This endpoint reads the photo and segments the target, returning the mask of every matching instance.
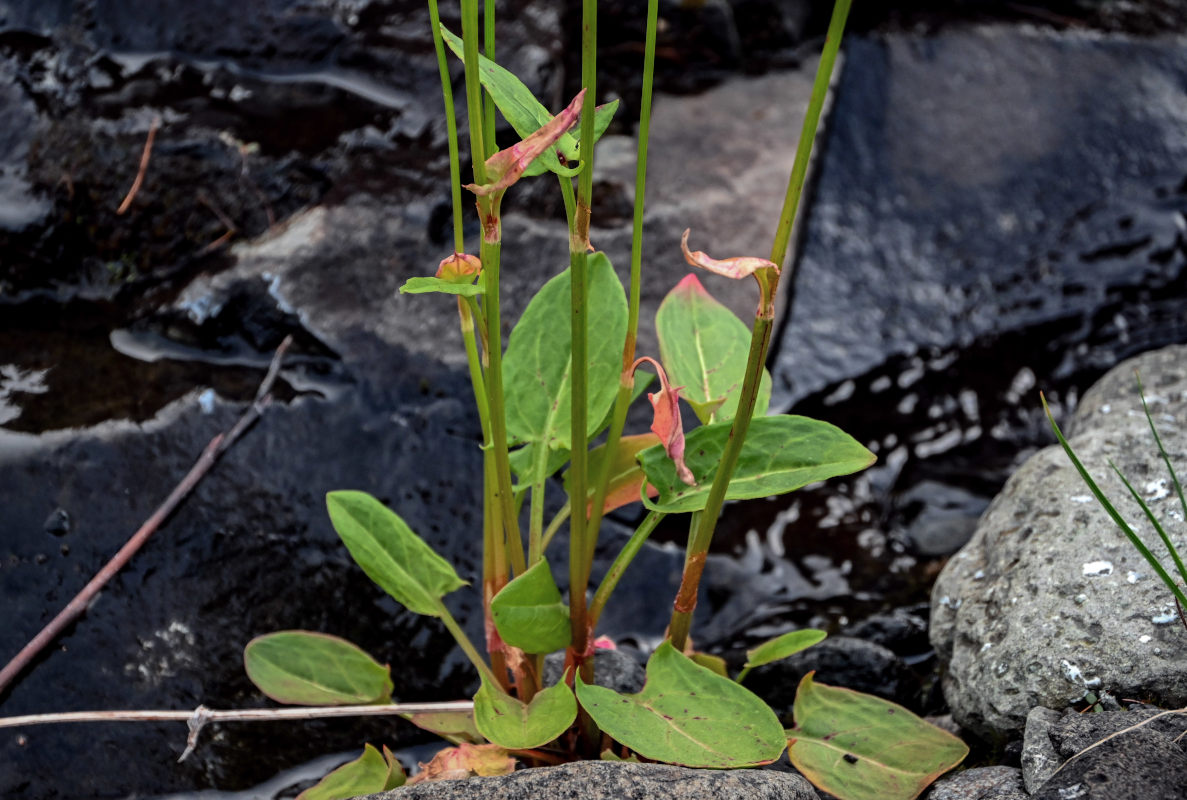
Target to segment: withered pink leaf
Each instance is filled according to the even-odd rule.
[[[516,762],[506,749],[494,744],[474,745],[463,743],[455,747],[447,748],[440,751],[427,764],[421,763],[421,772],[408,781],[407,785],[426,782],[464,778],[472,776],[490,776],[508,774],[514,770]]]
[[[661,392],[649,393],[648,398],[653,408],[653,422],[650,430],[660,439],[667,454],[675,464],[678,476],[686,485],[696,485],[696,480],[684,461],[685,441],[679,407],[680,387],[672,387],[663,366],[650,357],[644,356],[636,360],[632,366],[632,373],[644,362],[650,363],[656,370],[661,382]]]
[[[559,139],[577,120],[580,115],[585,93],[584,88],[574,98],[570,104],[550,121],[525,139],[510,147],[499,151],[486,160],[488,183],[480,185],[470,184],[465,187],[474,193],[483,196],[500,194],[517,181],[532,162]]]
[[[779,271],[779,267],[773,262],[765,258],[753,257],[736,257],[720,260],[711,257],[703,251],[690,251],[688,244],[690,229],[686,229],[682,234],[681,247],[686,261],[691,265],[734,279],[742,279],[753,274],[760,269],[769,268]]]
[[[435,277],[454,283],[465,284],[472,283],[481,272],[482,266],[479,258],[472,255],[455,252],[450,256],[440,261]]]

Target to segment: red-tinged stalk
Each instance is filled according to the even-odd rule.
[[[638,131],[635,194],[634,202],[627,334],[623,354],[623,366],[606,444],[602,470],[596,479],[592,513],[588,522],[589,540],[586,555],[592,562],[594,548],[598,539],[609,478],[609,471],[622,436],[634,386],[634,369],[640,301],[643,220],[657,29],[659,0],[648,0],[642,92]]]
[[[670,623],[669,636],[674,647],[684,651],[690,630],[697,592],[705,560],[734,470],[752,418],[773,325],[773,303],[781,271],[773,267],[762,267],[752,274],[759,280],[761,299],[753,328],[750,350],[737,412],[704,509],[688,543],[684,573]],[[852,0],[836,0],[833,13],[800,138],[769,261],[780,266],[786,255],[804,184],[812,148]]]

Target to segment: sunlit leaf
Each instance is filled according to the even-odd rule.
[[[388,748],[384,746],[382,754],[373,745],[367,744],[361,757],[339,767],[328,774],[317,784],[298,795],[296,800],[349,800],[356,797],[389,790],[404,785],[405,775],[402,767]]]
[[[795,727],[788,732],[790,761],[816,786],[843,800],[912,800],[937,778],[960,763],[968,753],[968,747],[957,737],[926,722],[903,707],[880,698],[847,689],[815,684],[811,672],[801,680],[794,705]]]
[[[562,680],[555,685],[541,690],[528,705],[484,681],[474,699],[475,722],[482,735],[490,741],[510,749],[528,749],[547,744],[564,733],[577,717],[577,703],[569,686]]]
[[[873,464],[876,457],[850,436],[829,423],[792,414],[753,418],[725,499],[751,499],[789,492],[814,482],[859,471]],[[640,453],[639,460],[650,484],[659,489],[657,500],[643,499],[647,508],[668,513],[694,511],[703,509],[733,422],[723,422],[697,428],[686,436],[685,461],[697,481],[697,486],[689,486],[680,480],[672,463],[661,448],[651,448]]]
[[[751,340],[751,330],[733,312],[710,295],[695,275],[690,273],[668,293],[656,313],[656,325],[662,361],[673,384],[683,387],[682,397],[688,401],[703,424],[731,420],[737,412]],[[770,373],[764,368],[753,414],[760,417],[766,413],[771,393]]]
[[[553,449],[571,449],[571,345],[570,268],[546,282],[532,299],[511,334],[503,362],[507,430],[510,440],[520,442],[543,442]],[[587,316],[589,335],[587,341],[588,394],[587,401],[587,433],[592,436],[614,401],[622,365],[622,351],[626,337],[627,306],[624,289],[608,258],[602,252],[588,256]]]
[[[767,764],[778,758],[785,745],[784,733],[774,712],[759,698],[735,682],[693,662],[665,640],[651,657],[646,668],[647,680],[641,693],[626,696],[603,687],[576,682],[579,702],[605,733],[645,758],[685,766],[717,768],[735,768]]]
[[[356,491],[335,491],[327,494],[327,505],[331,521],[354,559],[369,577],[395,599],[413,612],[433,616],[441,615],[441,597],[467,584],[456,573],[451,565],[437,554],[397,515],[369,494]]]
[[[361,649],[346,640],[323,633],[297,630],[290,630],[263,635],[250,641],[244,651],[244,662],[248,677],[264,694],[281,703],[308,705],[346,705],[390,702],[393,686],[388,667],[377,662]]]
[[[572,637],[568,606],[564,604],[547,560],[541,560],[511,581],[496,594],[491,603],[491,613],[500,636],[505,643],[529,653],[548,653],[568,646]]]

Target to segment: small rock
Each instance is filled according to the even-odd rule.
[[[586,761],[518,771],[508,775],[418,784],[368,796],[359,800],[472,800],[479,797],[489,797],[501,800],[545,800],[567,798],[586,800],[749,800],[819,800],[816,792],[803,776],[771,770],[699,770],[667,765]]]
[[[925,800],[1029,800],[1023,785],[1022,771],[1013,767],[993,766],[970,769],[942,778],[923,796]]]
[[[1053,710],[1036,706],[1027,716],[1023,742],[1022,767],[1023,777],[1026,790],[1033,793],[1044,783],[1058,767],[1062,760],[1050,739],[1049,732],[1052,725],[1059,721],[1061,714]]]

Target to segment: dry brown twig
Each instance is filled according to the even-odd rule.
[[[217,460],[259,417],[271,401],[271,389],[278,375],[283,357],[291,343],[291,337],[286,337],[274,354],[266,374],[257,391],[254,401],[230,430],[214,437],[204,450],[195,464],[164,501],[115,555],[91,580],[0,672],[0,695],[29,663],[84,611],[98,593],[127,563],[209,471]]]
[[[129,191],[116,211],[117,215],[123,215],[127,211],[141,187],[144,180],[151,155],[152,147],[162,118],[158,115],[153,118],[148,131],[137,174]]]
[[[442,702],[316,707],[299,707],[232,710],[216,710],[200,705],[192,711],[178,710],[91,711],[38,714],[0,718],[0,728],[23,727],[45,724],[90,722],[134,722],[185,721],[189,730],[186,748],[177,761],[184,761],[195,749],[200,732],[208,723],[223,722],[264,722],[306,719],[427,714],[457,712],[473,712],[473,701]]]

